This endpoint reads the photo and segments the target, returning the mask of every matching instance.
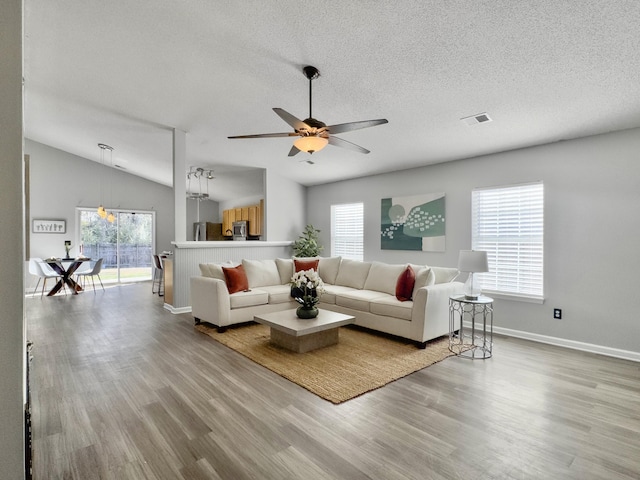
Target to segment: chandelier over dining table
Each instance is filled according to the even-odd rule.
[[[100,175],[100,204],[97,210],[97,214],[103,219],[105,219],[112,224],[115,220],[115,216],[112,212],[108,212],[104,207],[104,194],[103,181],[104,175]],[[100,158],[103,172],[104,174],[105,155],[105,151],[109,151],[109,163],[110,167],[113,167],[113,147],[103,143],[99,143],[98,146],[100,149]],[[112,197],[112,186],[110,181],[110,192]],[[109,199],[112,201],[112,198]]]

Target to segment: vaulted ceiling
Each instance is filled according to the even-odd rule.
[[[25,135],[31,139],[99,162],[99,141],[114,146],[114,163],[132,173],[169,186],[172,182],[172,128],[187,132],[187,164],[229,171],[264,167],[302,184],[311,185],[486,154],[640,126],[640,1],[544,0],[529,2],[509,0],[294,1],[128,0],[25,0]],[[310,157],[306,152],[288,158],[293,138],[230,140],[227,136],[292,130],[271,109],[278,106],[304,120],[308,115],[308,82],[302,73],[303,65],[316,65],[321,75],[313,84],[313,116],[329,124],[386,117],[388,124],[338,135],[372,151],[366,155],[330,146]],[[461,118],[486,112],[492,121],[468,126]]]

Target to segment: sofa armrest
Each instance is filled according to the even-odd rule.
[[[416,329],[413,333],[424,342],[449,333],[449,297],[461,293],[464,287],[461,282],[449,282],[422,287],[417,290],[413,300],[414,304],[412,314],[412,328]]]
[[[225,326],[230,324],[230,300],[228,290],[225,282],[219,279],[199,276],[190,278],[190,288],[192,311],[193,316],[200,321],[207,322],[219,326]]]

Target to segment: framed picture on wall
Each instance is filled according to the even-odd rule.
[[[56,220],[38,219],[34,219],[32,225],[32,233],[55,233],[62,234],[66,233],[66,220]]]
[[[402,197],[383,198],[381,202],[381,250],[412,250],[434,252],[446,252],[445,217],[445,193],[434,193]]]

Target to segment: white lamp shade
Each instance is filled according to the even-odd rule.
[[[472,272],[476,273],[489,271],[488,264],[487,251],[461,250],[459,254],[458,270],[462,272]]]
[[[328,139],[323,137],[313,136],[305,136],[300,138],[294,142],[294,146],[300,150],[305,152],[312,153],[316,152],[324,148],[328,143]]]

